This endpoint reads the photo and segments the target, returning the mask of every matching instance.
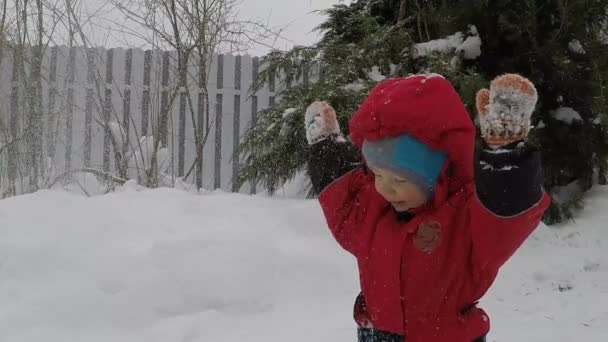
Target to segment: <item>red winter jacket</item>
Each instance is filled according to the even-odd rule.
[[[541,188],[540,167],[535,166],[539,157],[511,157],[509,161],[518,164],[497,168],[486,162],[477,167],[480,174],[474,176],[474,154],[475,128],[458,95],[449,82],[441,77],[414,76],[406,78],[385,80],[375,87],[350,120],[350,137],[359,149],[365,139],[371,140],[407,133],[433,148],[447,152],[449,160],[438,179],[433,200],[424,207],[414,210],[415,217],[406,223],[398,220],[390,205],[375,191],[373,175],[362,169],[356,169],[337,179],[321,192],[319,199],[331,232],[341,246],[356,257],[360,274],[360,284],[370,322],[374,329],[404,335],[407,342],[469,342],[487,333],[490,329],[488,316],[474,304],[486,293],[501,267],[537,226],[550,200]],[[488,160],[503,157],[484,152]]]

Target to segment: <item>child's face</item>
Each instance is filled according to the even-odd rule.
[[[369,169],[375,174],[375,187],[379,194],[382,195],[398,212],[405,211],[422,206],[426,201],[426,195],[414,184],[409,182],[404,178],[386,169],[374,167]]]

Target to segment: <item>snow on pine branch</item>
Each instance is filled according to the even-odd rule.
[[[446,37],[414,45],[414,53],[416,57],[423,57],[435,52],[448,53],[455,52],[462,55],[465,59],[475,59],[481,55],[481,46],[482,42],[475,26],[471,26],[467,36],[460,31]]]
[[[585,54],[586,52],[582,45],[580,41],[576,39],[571,40],[568,45],[570,51],[571,51],[578,54]]]
[[[564,122],[568,124],[571,124],[576,121],[578,122],[583,121],[583,120],[579,113],[574,110],[573,108],[569,107],[561,107],[559,108],[553,112],[553,117],[557,120]]]

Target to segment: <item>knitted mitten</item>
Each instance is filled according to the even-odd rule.
[[[495,78],[490,85],[490,89],[481,89],[476,95],[476,105],[480,121],[482,137],[490,148],[496,149],[514,142],[526,139],[530,128],[530,119],[537,101],[537,92],[533,84],[528,79],[516,74],[506,74]]]
[[[341,137],[340,127],[336,117],[335,109],[325,101],[314,101],[307,109],[305,115],[305,121],[306,137],[309,145],[317,143],[331,136]]]

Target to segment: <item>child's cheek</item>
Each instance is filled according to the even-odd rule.
[[[387,197],[388,194],[391,193],[390,185],[377,178],[375,181],[375,186],[376,190],[385,200],[389,200]]]

